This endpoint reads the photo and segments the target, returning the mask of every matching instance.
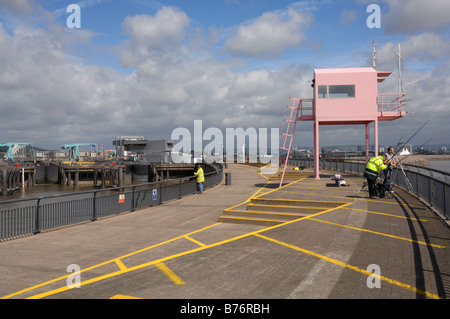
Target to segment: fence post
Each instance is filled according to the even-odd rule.
[[[39,218],[40,220],[40,202],[42,198],[43,197],[39,197],[37,202],[36,209],[35,227],[34,233],[35,235],[41,232],[40,227]]]
[[[132,201],[131,208],[131,212],[135,211],[135,187],[136,189],[135,185],[133,188],[132,186]]]
[[[161,180],[159,188],[160,199],[159,204],[161,205],[163,203],[162,196],[163,195],[162,192],[163,187],[162,186],[163,182]]]
[[[93,201],[93,214],[91,220],[92,221],[93,221],[97,220],[96,213],[96,208],[97,204],[96,206],[97,198],[97,192],[94,192]]]

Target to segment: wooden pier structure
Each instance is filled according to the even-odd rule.
[[[0,195],[5,196],[12,194],[22,188],[27,187],[31,187],[35,186],[36,182],[36,167],[32,166],[17,166],[13,167],[9,166],[0,166]]]
[[[85,183],[93,184],[94,187],[108,188],[110,187],[123,186],[125,179],[125,165],[117,165],[114,163],[103,164],[89,163],[79,163],[75,162],[73,163],[62,163],[59,168],[59,180],[61,185],[66,186],[78,186],[81,184]]]
[[[20,190],[25,187],[32,187],[38,184],[59,184],[62,186],[84,186],[102,188],[120,187],[125,185],[164,181],[182,177],[193,176],[195,168],[195,164],[159,164],[140,162],[124,162],[120,163],[110,162],[92,162],[67,161],[65,162],[38,162],[23,164],[0,164],[0,196],[10,195]],[[212,170],[207,164],[204,168],[206,173]]]

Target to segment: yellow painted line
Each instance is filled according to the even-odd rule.
[[[400,216],[391,214],[384,213],[372,211],[363,210],[359,209],[352,208],[348,208],[346,209],[357,211],[366,212],[366,213],[382,215],[391,217],[405,219],[419,221],[423,222],[427,222],[429,220],[423,219],[418,219],[404,216]]]
[[[233,206],[225,209],[225,211],[227,211],[234,208],[245,204],[251,201],[252,197],[253,198],[268,185],[270,184],[270,181],[268,182],[262,187],[251,196],[245,201],[236,205]]]
[[[118,266],[120,270],[127,270],[127,268],[120,259],[116,259],[114,260],[115,262]]]
[[[423,290],[419,289],[408,284],[397,281],[384,276],[381,276],[363,269],[356,267],[335,259],[298,247],[269,237],[258,234],[254,235],[261,238],[275,243],[292,249],[315,257],[345,268],[347,268],[371,277],[376,278],[383,281],[411,291],[415,293],[421,294],[433,299],[441,299],[439,295]]]
[[[172,239],[156,244],[123,256],[110,260],[104,262],[93,266],[82,269],[79,273],[83,273],[100,267],[112,263],[116,263],[116,260],[122,259],[126,257],[132,256],[145,251],[149,250],[153,248],[158,247],[185,237],[205,230],[215,226],[220,225],[220,223],[216,223],[206,227]],[[1,299],[8,299],[13,297],[45,286],[65,279],[69,277],[74,275],[74,272],[43,283],[27,288],[0,298]],[[118,275],[126,270],[119,270]]]
[[[80,285],[87,285],[96,282],[140,269],[180,257],[214,247],[220,246],[240,239],[246,238],[259,233],[274,229],[279,227],[306,219],[324,214],[328,212],[343,208],[351,204],[350,202],[341,206],[329,209],[318,213],[281,224],[272,226],[259,230],[241,235],[202,247],[165,257],[146,263],[115,272],[87,280],[80,283]],[[65,286],[54,290],[49,291],[33,296],[27,299],[39,299],[65,291],[69,290],[69,287]],[[57,281],[57,279],[26,289],[28,291],[38,287],[42,287],[51,282]],[[58,279],[65,278],[71,275],[67,275]],[[94,266],[89,268],[92,269],[96,268],[98,266]],[[201,230],[190,233],[190,234],[198,232]],[[109,263],[109,262],[102,263],[102,265]],[[13,295],[19,294],[18,292]],[[212,227],[210,226],[205,228]]]
[[[118,294],[108,299],[143,299],[141,298],[129,296]]]
[[[150,249],[172,242],[189,235],[197,233],[220,224],[219,222],[215,224],[211,225],[196,231],[159,243],[131,253],[117,258],[119,259],[135,255]],[[24,289],[0,298],[1,299],[8,299],[13,297],[33,290],[67,278],[74,274],[68,274],[63,276],[62,276],[52,280]],[[84,269],[80,272],[86,272],[88,271],[110,263],[116,261],[113,259]],[[230,208],[236,207],[249,202],[252,197],[255,196],[271,182],[268,182],[249,198],[249,199],[242,203],[234,206]],[[100,281],[104,277],[98,277]],[[89,283],[93,281],[91,280]]]
[[[351,189],[347,187],[349,186],[343,187],[338,187],[336,186],[334,190],[334,187],[326,187],[326,190],[329,191],[348,192],[353,193],[358,190],[356,189]],[[321,187],[310,187],[296,186],[292,186],[292,188],[301,189],[317,190],[322,191],[324,190],[323,186]]]
[[[11,294],[0,298],[1,299],[8,299],[21,294],[31,291],[35,289],[40,288],[45,286],[67,278],[74,275],[76,273],[71,273],[57,278],[52,280],[47,281],[43,283],[27,288]],[[108,264],[115,261],[115,260],[111,260],[83,269],[77,273],[82,273]]]
[[[265,208],[263,207],[278,208],[291,208],[308,209],[318,209],[318,207],[306,207],[298,206],[280,205],[273,205],[257,204],[253,204],[251,203],[247,205],[249,206],[256,207],[260,208],[259,207]],[[325,207],[324,209],[326,209]]]
[[[251,211],[247,210],[230,210],[230,212],[242,213],[251,214],[258,214],[273,215],[289,216],[300,217],[307,216],[307,214],[286,213],[270,212]],[[226,216],[220,216],[223,217],[228,217]]]
[[[210,245],[191,250],[154,261],[115,272],[111,273],[88,280],[81,283],[85,285],[119,275],[128,272],[153,265],[158,262],[162,262],[168,260],[179,257],[199,251],[224,244],[250,236],[260,232],[269,230],[304,219],[316,216],[335,210],[339,209],[351,204],[350,202],[343,205],[311,215],[277,225],[265,228],[255,232],[249,233],[232,238]],[[121,259],[127,257],[132,256],[145,251],[177,240],[202,231],[220,224],[222,223],[217,223],[203,228],[181,236],[156,244],[120,257],[84,269],[79,272],[85,272],[113,262],[117,259]],[[58,278],[33,286],[11,294],[0,298],[1,299],[7,299],[33,290],[67,278],[74,274],[68,274]],[[41,298],[61,292],[71,288],[63,287],[45,293],[36,295],[30,298]],[[259,197],[276,191],[306,179],[307,177],[303,178],[280,187],[258,196]],[[270,183],[269,181],[246,201],[242,203],[229,208],[236,207],[248,202]]]
[[[437,248],[446,248],[446,246],[437,245],[411,239],[392,235],[384,233],[369,230],[350,226],[346,225],[339,224],[327,221],[311,218],[309,219],[318,222],[324,223],[337,226],[355,230],[369,233],[383,236],[397,239],[407,241],[424,245],[431,246]]]
[[[265,201],[280,202],[286,202],[286,201],[300,204],[305,203],[312,203],[310,202],[317,203],[333,203],[339,205],[346,204],[346,202],[323,201],[313,200],[303,200],[284,198],[257,198]],[[302,206],[297,206],[290,205],[286,207],[300,207]],[[263,204],[248,204],[251,205],[265,205]],[[277,205],[278,207],[282,207],[282,205]]]
[[[328,197],[344,199],[350,200],[348,199],[357,200],[371,201],[384,204],[397,205],[407,205],[411,207],[416,207],[418,206],[407,204],[400,204],[396,202],[390,202],[379,200],[375,200],[367,198],[360,198],[354,197],[348,198],[350,197],[332,196],[328,195],[314,194],[307,193],[295,192],[290,191],[280,190],[282,192],[291,193],[295,194],[313,196]]]
[[[250,201],[253,197],[254,199],[258,193],[259,193],[264,189],[270,184],[271,184],[270,180],[262,187],[250,197],[249,198],[246,202]]]
[[[252,172],[257,173],[261,169],[253,166],[243,167],[245,164],[240,165],[242,166],[235,165],[231,165],[237,168]],[[253,169],[250,168],[255,168]]]
[[[181,278],[174,273],[171,269],[167,267],[164,263],[161,262],[154,265],[159,268],[163,273],[177,285],[184,285],[185,283]]]
[[[287,184],[280,187],[274,189],[258,196],[252,198],[261,198],[259,197],[264,196],[273,192],[279,191],[287,187],[299,182],[302,181],[308,177],[303,177],[305,178],[302,178]]]
[[[207,246],[199,241],[195,240],[195,239],[190,237],[186,235],[185,238],[198,245],[202,247],[203,247]]]
[[[304,177],[304,178],[298,180],[290,183],[278,188],[272,190],[258,196],[256,195],[258,194],[270,184],[271,184],[271,181],[270,180],[262,187],[251,196],[245,201],[236,205],[230,207],[225,209],[225,211],[227,211],[237,207],[245,204],[251,201],[251,199],[260,197],[279,190],[293,184],[303,180],[307,178],[308,177]]]
[[[127,272],[126,270],[119,270],[121,271],[114,272],[101,276],[97,277],[81,282],[80,285],[81,287],[98,281],[114,277],[118,275],[123,274]],[[72,289],[66,285],[60,288],[49,291],[42,293],[26,298],[27,299],[39,299],[52,295],[66,291]]]
[[[201,232],[207,229],[211,228],[220,224],[221,223],[216,223],[211,225],[210,225],[198,230],[179,236],[163,242],[150,246],[145,248],[120,257],[119,258],[119,259],[123,259],[123,258],[132,256],[151,249],[177,240],[183,238],[185,238],[185,236],[189,236],[199,232]]]
[[[285,221],[269,219],[248,218],[242,217],[224,216],[219,217],[222,219],[231,219],[235,220],[235,219],[239,220],[254,221],[259,221],[275,223],[283,224],[287,222]]]

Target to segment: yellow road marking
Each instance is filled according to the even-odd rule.
[[[273,192],[279,191],[287,187],[299,182],[302,181],[308,177],[304,177],[302,178],[297,180],[282,186],[274,189],[258,196],[256,197],[255,196],[251,198],[260,198],[262,196],[264,196]]]
[[[177,285],[184,285],[185,283],[181,278],[177,276],[174,272],[163,263],[161,262],[154,265],[157,267],[170,279]]]
[[[351,193],[355,194],[353,193],[358,189],[353,189],[342,187],[336,187],[334,190],[333,187],[327,187],[326,190],[329,191],[347,192]],[[314,190],[323,191],[323,185],[319,186],[321,187],[312,187],[296,186],[292,186],[292,188],[301,189],[307,189]]]
[[[199,241],[195,240],[195,239],[190,237],[186,235],[185,238],[202,247],[203,247],[207,246]]]
[[[229,212],[243,213],[250,214],[263,214],[271,216],[269,215],[274,215],[279,216],[277,215],[284,216],[294,216],[302,217],[307,215],[307,214],[289,213],[288,213],[268,212],[243,210],[229,210]],[[220,216],[223,217],[227,217],[225,216]],[[231,217],[233,217],[232,215]]]
[[[127,270],[121,270],[114,272],[101,276],[97,277],[84,281],[79,284],[82,286],[87,285],[95,282],[113,277],[128,272]],[[60,288],[49,291],[42,293],[26,298],[27,299],[39,299],[52,295],[66,291],[72,289],[66,285]]]
[[[285,223],[285,221],[272,219],[253,218],[240,217],[230,216],[221,216],[222,219],[229,219],[251,221],[268,222],[272,223],[276,223],[280,224]]]
[[[272,226],[252,232],[241,235],[215,243],[173,255],[165,257],[146,263],[108,274],[87,280],[80,283],[81,286],[86,285],[123,274],[130,272],[173,259],[214,247],[220,246],[224,244],[228,243],[270,230],[305,219],[306,219],[324,214],[328,212],[342,208],[350,204],[350,202],[341,206],[329,209],[318,213],[281,224]],[[38,299],[50,296],[70,289],[69,287],[65,286],[60,288],[49,291],[29,297],[28,299]],[[66,278],[71,275],[67,275],[51,281],[25,289],[19,292],[3,297],[5,299],[22,293],[28,291],[30,291],[38,287],[42,287],[49,283],[57,281]],[[117,258],[110,261],[101,264],[102,266],[111,262],[115,262]],[[99,266],[98,265],[88,268],[93,269]],[[182,238],[187,235],[176,237],[178,238]],[[200,230],[190,233],[190,234],[199,232]],[[159,244],[152,246],[156,248]],[[203,230],[212,226],[210,226],[202,229]],[[170,240],[165,242],[170,242],[174,240]],[[213,226],[218,224],[214,224]],[[143,251],[148,249],[144,249]],[[82,271],[88,270],[86,269]]]
[[[312,218],[309,218],[314,221],[333,225],[346,228],[374,234],[383,236],[402,240],[416,243],[420,244],[434,247],[439,248],[447,248],[444,246],[438,245],[410,239],[408,238],[401,237],[388,234],[369,230],[350,226],[331,222]]]
[[[337,207],[331,208],[321,212],[308,216],[301,217],[301,218],[238,236],[212,244],[206,245],[194,240],[194,239],[188,236],[220,224],[220,222],[195,231],[166,241],[128,254],[123,256],[82,270],[84,272],[114,262],[119,266],[120,270],[101,276],[84,281],[80,285],[85,285],[133,271],[139,269],[154,265],[168,273],[172,272],[177,277],[163,262],[176,258],[221,245],[254,235],[266,239],[274,241],[268,237],[260,235],[260,233],[295,222],[305,219],[309,219],[316,220],[313,217],[332,211],[344,208],[353,203],[349,202]],[[195,242],[201,246],[201,247],[183,252],[129,268],[126,267],[119,259],[134,255],[139,253],[174,241],[181,238],[184,238]],[[284,191],[283,188],[290,186],[307,178],[307,177],[294,181],[279,188],[274,189],[256,197],[270,182],[267,183],[243,203],[234,206],[227,209],[228,210],[247,203],[253,198],[257,198],[279,190]],[[66,278],[74,274],[69,274],[20,291],[1,298],[0,299],[9,298],[55,282]],[[428,296],[434,298],[440,296],[424,291],[418,290],[417,288],[380,276],[381,279],[399,286]],[[70,289],[66,286],[30,297],[34,299],[42,298],[48,296]],[[342,263],[347,268],[355,270],[367,275],[376,276],[374,274],[352,266]],[[302,249],[293,245],[291,248],[318,256],[322,256]],[[281,244],[290,247],[290,244],[279,242]],[[336,260],[332,260],[337,264],[342,262]],[[338,198],[349,198],[332,196]],[[329,258],[323,255],[324,259]],[[355,199],[364,199],[362,198],[352,198]],[[382,203],[393,204],[389,202]],[[115,295],[120,297],[121,295]]]
[[[293,208],[305,210],[311,209],[312,210],[316,210],[319,208],[315,207],[306,207],[298,206],[280,205],[274,205],[258,204],[254,204],[250,203],[248,204],[249,208],[251,206],[255,208],[263,208],[267,207],[268,208]],[[278,212],[274,212],[272,213],[276,213]]]
[[[366,213],[382,215],[391,217],[405,219],[419,221],[423,222],[427,222],[429,220],[423,219],[418,219],[404,216],[400,216],[391,214],[384,213],[372,211],[370,211],[359,209],[352,208],[348,208],[346,209],[357,211],[366,212]]]
[[[350,200],[348,199],[356,200],[360,200],[371,201],[379,203],[394,205],[406,205],[412,207],[418,207],[415,205],[406,204],[402,204],[395,202],[390,202],[378,200],[374,200],[367,198],[359,198],[353,197],[349,198],[349,197],[335,196],[316,194],[305,193],[299,192],[295,192],[283,190],[279,190],[282,192],[297,194],[302,195],[314,196],[329,197],[345,199]]]
[[[108,299],[143,299],[141,298],[129,296],[118,294]]]
[[[158,247],[185,237],[205,230],[218,225],[221,223],[216,223],[211,225],[210,225],[195,231],[171,239],[142,249],[122,256],[117,258],[112,259],[96,265],[82,269],[79,273],[83,273],[100,267],[115,262],[117,260],[132,256],[145,251],[149,250],[153,248]],[[19,291],[6,296],[0,297],[0,299],[8,299],[13,297],[33,290],[62,280],[74,275],[75,274],[71,273],[45,282]],[[121,269],[117,274],[120,274],[126,271],[125,269]],[[104,279],[103,276],[97,278]],[[89,283],[94,281],[91,280]]]
[[[383,281],[397,286],[428,297],[434,299],[441,299],[439,295],[423,290],[419,289],[408,284],[397,281],[384,276],[381,276],[363,269],[356,267],[335,259],[316,253],[284,242],[265,236],[258,234],[254,235],[266,240],[271,241],[280,245],[293,249],[326,261],[342,267],[350,269],[363,274],[367,276],[372,276],[373,278],[377,278]]]
[[[118,266],[120,270],[127,270],[127,268],[120,259],[113,260],[115,261],[115,262]]]

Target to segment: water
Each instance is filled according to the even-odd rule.
[[[43,196],[48,196],[72,193],[92,190],[95,188],[91,186],[62,186],[58,184],[39,184],[33,187],[26,187],[8,196],[0,196],[0,202],[3,200],[24,199],[29,198],[37,198]]]
[[[427,167],[439,170],[445,172],[450,173],[450,160],[439,160],[437,161],[429,161],[430,165]]]

